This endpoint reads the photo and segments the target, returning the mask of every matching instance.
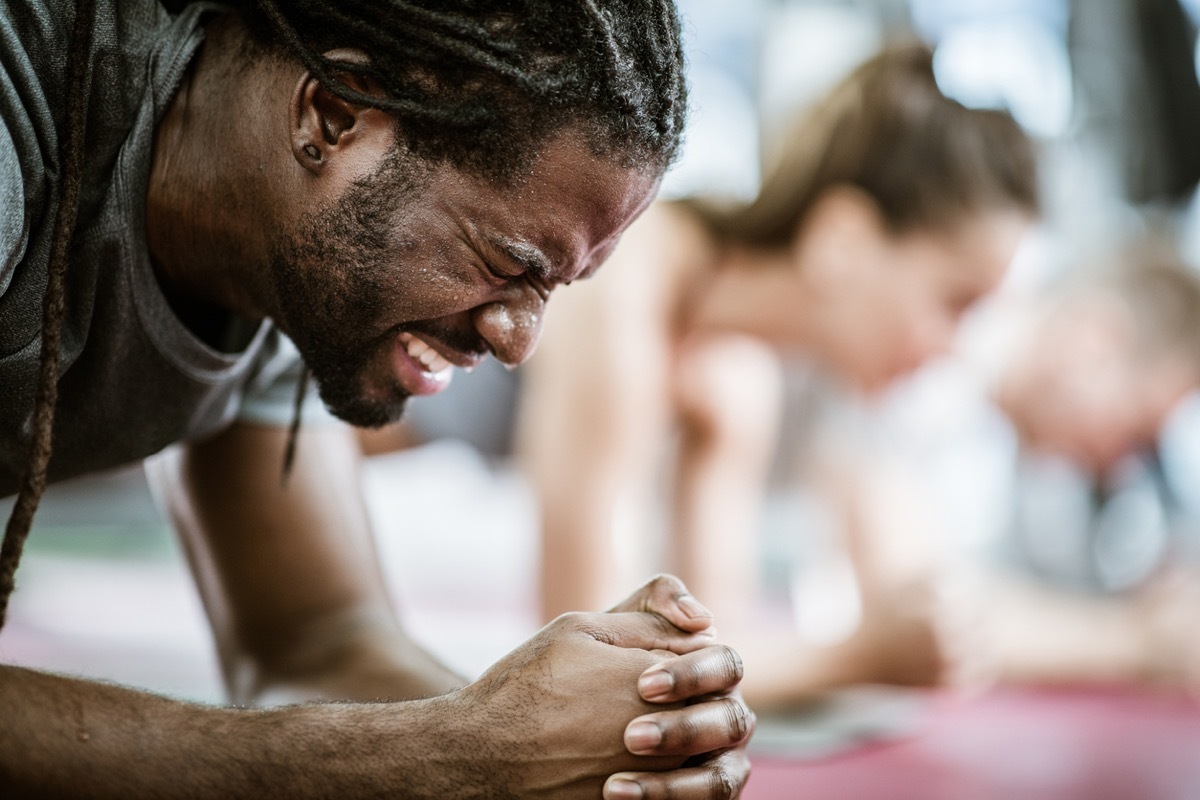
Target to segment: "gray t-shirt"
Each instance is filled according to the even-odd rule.
[[[170,309],[153,273],[145,238],[144,207],[155,125],[164,113],[203,35],[200,22],[217,7],[197,3],[175,18],[152,0],[97,0],[93,42],[88,61],[90,75],[85,164],[77,226],[71,243],[51,481],[142,459],[172,443],[213,433],[245,412],[258,419],[281,421],[271,407],[289,394],[287,382],[297,370],[295,350],[268,320],[250,329],[239,352],[220,352],[193,335]],[[24,464],[40,356],[41,306],[57,202],[61,137],[65,135],[67,64],[74,3],[8,0],[0,6],[0,309],[0,497],[14,493]]]

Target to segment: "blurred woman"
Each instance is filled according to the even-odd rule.
[[[694,201],[658,204],[633,226],[596,280],[562,293],[547,317],[549,333],[523,380],[517,448],[540,497],[543,526],[542,608],[547,618],[567,609],[606,607],[630,584],[621,547],[649,548],[643,535],[628,536],[631,521],[652,517],[664,473],[671,481],[666,564],[711,605],[731,639],[753,619],[757,599],[755,531],[781,410],[781,355],[797,354],[865,392],[874,392],[947,348],[961,314],[998,284],[1038,207],[1032,145],[1007,113],[966,108],[942,94],[933,77],[931,52],[920,45],[887,50],[858,68],[810,111],[787,139],[786,151],[753,202],[735,207]],[[762,703],[783,702],[846,679],[907,681],[928,675],[926,661],[910,668],[896,658],[912,640],[893,636],[895,626],[864,624],[859,631],[890,650],[879,662],[881,673],[804,662],[811,654],[798,645],[776,640],[776,658],[748,665],[747,698]],[[854,662],[862,662],[861,642],[854,642]]]

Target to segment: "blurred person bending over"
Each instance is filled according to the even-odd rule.
[[[998,283],[1038,208],[1032,145],[1007,113],[968,109],[943,95],[934,80],[930,50],[916,45],[890,48],[859,67],[811,110],[788,136],[785,153],[752,203],[732,207],[697,201],[658,204],[631,228],[600,280],[565,294],[547,322],[554,333],[527,369],[517,446],[539,495],[543,519],[542,611],[547,618],[569,608],[608,601],[624,580],[619,542],[628,521],[651,516],[663,460],[670,475],[668,557],[686,581],[702,590],[753,668],[743,688],[752,705],[787,703],[837,685],[870,680],[927,681],[937,676],[933,644],[899,614],[894,595],[873,598],[859,636],[839,649],[816,651],[785,629],[759,630],[755,533],[780,415],[780,356],[799,356],[870,394],[947,348],[961,314]]]
[[[685,104],[677,17],[672,3],[311,2],[178,3],[173,15],[153,0],[83,0],[76,4],[13,0],[0,9],[0,186],[0,494],[18,494],[0,557],[0,620],[6,608],[20,552],[45,483],[136,460],[183,442],[157,469],[213,625],[233,708],[202,707],[83,680],[0,666],[0,795],[25,797],[377,797],[734,797],[749,774],[743,748],[754,718],[732,692],[741,674],[736,653],[712,642],[711,618],[673,578],[657,578],[609,614],[563,616],[470,684],[420,649],[400,627],[380,579],[358,484],[356,445],[345,424],[309,427],[289,446],[288,415],[271,412],[278,397],[299,422],[308,369],[327,408],[353,426],[378,426],[398,418],[408,397],[439,392],[454,371],[488,355],[515,365],[532,352],[550,292],[594,272],[651,198],[678,145]],[[247,703],[342,700],[247,711]],[[289,356],[286,334],[304,360]]]
[[[1006,509],[997,528],[983,534],[985,579],[964,622],[962,648],[969,679],[1044,682],[1117,681],[1200,685],[1200,642],[1195,635],[1194,614],[1200,599],[1200,511],[1187,494],[1194,476],[1171,451],[1194,448],[1199,417],[1189,400],[1200,387],[1200,278],[1163,236],[1149,236],[1121,250],[1112,264],[1090,267],[1042,300],[998,372],[991,395],[1005,419],[978,426],[989,431],[991,452],[1013,456],[989,490],[999,495],[995,503],[979,498],[978,505]]]

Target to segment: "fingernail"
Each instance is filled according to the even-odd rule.
[[[644,794],[640,784],[626,780],[619,779],[609,781],[604,790],[604,794],[605,800],[642,800]]]
[[[650,700],[669,694],[674,685],[674,677],[667,671],[657,671],[644,674],[639,680],[639,690],[643,699]]]
[[[662,742],[662,732],[658,725],[651,722],[634,722],[628,726],[625,736],[625,743],[630,752],[637,754],[652,752]]]
[[[681,609],[691,618],[712,618],[713,614],[690,595],[681,595],[677,601]]]

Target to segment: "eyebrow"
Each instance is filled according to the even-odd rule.
[[[551,280],[554,270],[554,266],[550,258],[537,247],[528,243],[500,237],[489,237],[488,241],[490,245],[510,260],[522,266],[524,270],[541,280],[546,281]]]

